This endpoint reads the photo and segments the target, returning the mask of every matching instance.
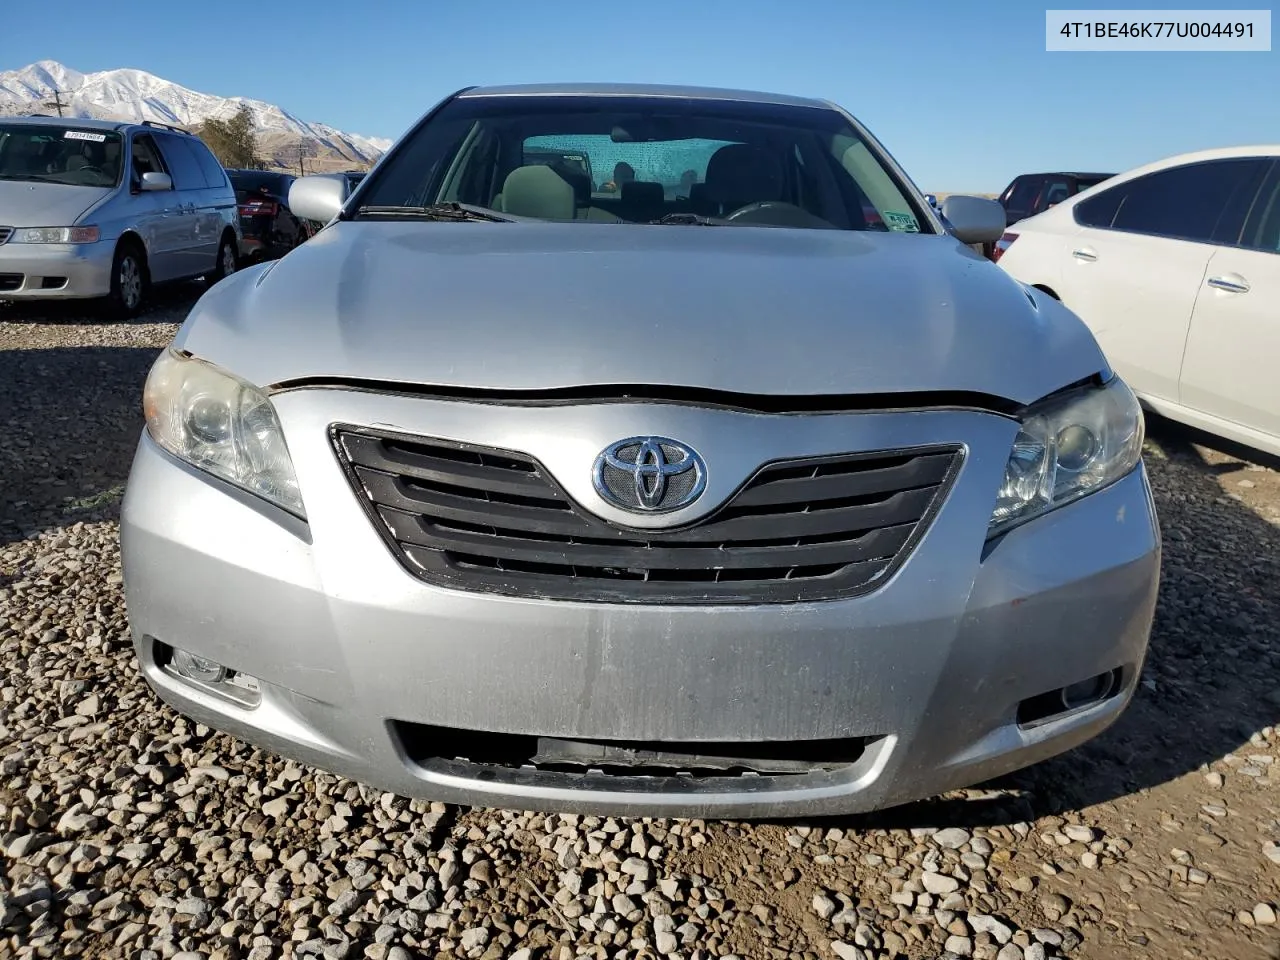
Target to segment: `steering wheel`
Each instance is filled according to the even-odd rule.
[[[835,227],[832,223],[807,211],[800,207],[784,201],[768,200],[752,202],[738,208],[726,215],[723,219],[729,222],[744,221],[779,226],[796,226]]]
[[[78,168],[75,172],[88,172],[100,174],[104,173],[101,167],[94,165],[85,165]]]

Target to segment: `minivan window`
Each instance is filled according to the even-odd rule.
[[[1119,200],[1109,224],[1096,224],[1080,219],[1086,225],[1109,225],[1113,230],[1201,242],[1212,242],[1215,237],[1237,238],[1246,212],[1230,202],[1237,192],[1247,188],[1257,189],[1253,175],[1258,162],[1252,158],[1233,158],[1184,165],[1155,172],[1121,184],[1091,199],[1080,212],[1082,217],[1105,216],[1114,200]],[[1235,222],[1224,223],[1224,214]]]
[[[186,143],[198,162],[204,175],[207,185],[214,187],[226,187],[227,179],[224,169],[204,143],[200,140],[190,139]]]
[[[186,138],[171,134],[158,134],[157,138],[162,152],[172,173],[176,190],[203,189],[208,185],[204,174],[194,154],[188,147]]]
[[[694,216],[745,226],[932,232],[931,223],[878,153],[838,111],[811,107],[663,97],[456,97],[416,129],[370,174],[359,208],[413,207],[455,201],[517,216],[564,221],[640,223]]]
[[[0,122],[0,180],[27,181],[77,186],[112,187],[119,183],[122,166],[122,139],[119,132],[61,125]]]
[[[150,172],[163,173],[167,171],[158,153],[158,149],[150,136],[146,135],[134,135],[132,149],[132,176],[135,181],[140,181],[142,174]]]

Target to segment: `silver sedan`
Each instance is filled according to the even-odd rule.
[[[250,268],[209,289],[154,367],[145,388],[145,423],[123,508],[122,537],[128,607],[141,673],[180,712],[265,747],[394,792],[460,803],[614,814],[735,817],[832,814],[890,806],[984,780],[1062,752],[1098,734],[1124,711],[1143,667],[1157,589],[1161,542],[1141,455],[1143,415],[1080,321],[1060,304],[1012,279],[967,246],[997,238],[1004,214],[992,201],[950,195],[936,213],[879,143],[845,111],[824,102],[735,91],[654,87],[532,87],[466,89],[438,105],[404,136],[349,198],[342,180],[305,177],[292,187],[291,208],[328,226],[279,261]]]

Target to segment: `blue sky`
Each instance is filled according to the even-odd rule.
[[[656,81],[733,86],[824,97],[839,102],[868,125],[924,190],[994,192],[1017,173],[1038,169],[1122,170],[1163,156],[1212,146],[1280,142],[1280,53],[1047,53],[1044,49],[1044,4],[1021,2],[863,2],[832,0],[652,0],[615,7],[600,3],[508,0],[380,0],[376,3],[324,0],[289,4],[220,0],[216,3],[100,4],[76,0],[59,8],[56,27],[39,4],[11,4],[0,37],[0,70],[52,58],[84,72],[120,67],[141,68],[194,89],[226,96],[243,95],[276,103],[300,117],[366,135],[395,137],[449,91],[473,84],[539,81]]]

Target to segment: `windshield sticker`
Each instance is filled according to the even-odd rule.
[[[882,215],[883,220],[890,230],[902,232],[919,232],[919,225],[917,219],[908,213],[889,211],[885,211]]]
[[[105,142],[106,138],[105,134],[73,130],[69,130],[64,132],[64,139],[80,140],[100,143]]]

